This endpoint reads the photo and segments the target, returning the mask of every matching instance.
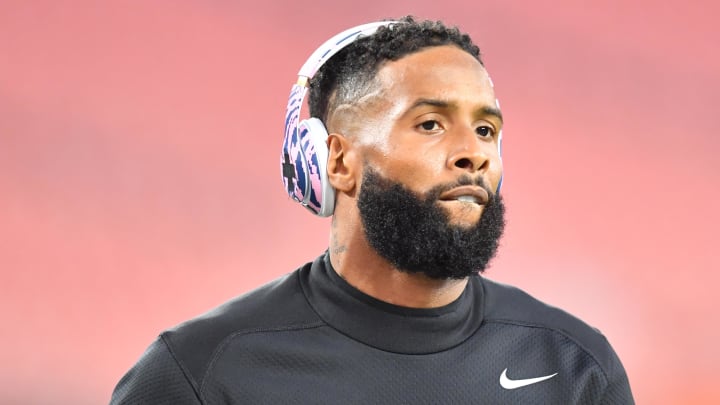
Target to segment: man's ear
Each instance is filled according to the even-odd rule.
[[[328,150],[328,160],[327,165],[328,179],[333,188],[338,192],[352,193],[356,185],[356,176],[359,170],[357,163],[357,156],[352,144],[345,136],[337,133],[330,133],[327,140]]]

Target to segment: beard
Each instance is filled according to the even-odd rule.
[[[384,177],[368,166],[363,174],[363,179],[358,198],[358,207],[367,240],[375,251],[402,272],[423,274],[432,279],[462,279],[485,270],[489,262],[495,255],[505,226],[503,201],[501,196],[491,192],[480,177],[473,179],[468,175],[461,177],[457,183],[439,185],[420,196],[398,183]],[[438,204],[441,193],[463,185],[476,185],[484,188],[488,193],[489,198],[477,223],[469,227],[450,224],[449,214]]]

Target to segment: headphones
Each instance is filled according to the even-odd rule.
[[[335,203],[335,191],[328,181],[327,172],[328,149],[326,144],[328,136],[327,130],[321,120],[313,117],[299,122],[300,113],[310,80],[328,59],[361,36],[372,35],[379,27],[393,25],[396,21],[384,21],[365,24],[348,29],[334,36],[314,51],[298,72],[298,80],[292,87],[288,101],[285,119],[285,132],[281,160],[281,171],[283,183],[289,196],[318,216],[325,217],[332,215]]]
[[[297,82],[292,86],[288,101],[285,118],[285,127],[281,158],[281,169],[282,181],[289,196],[319,217],[327,217],[333,215],[335,203],[335,191],[329,182],[327,174],[328,149],[327,144],[328,132],[320,118],[313,117],[300,121],[300,113],[310,80],[327,60],[360,37],[371,35],[381,27],[396,24],[398,21],[382,21],[360,25],[346,30],[332,37],[315,50],[299,70]],[[502,132],[498,142],[498,150],[501,154]],[[497,190],[499,192],[502,181],[501,177]]]

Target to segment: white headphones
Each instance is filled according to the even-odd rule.
[[[328,59],[361,36],[371,35],[380,27],[395,24],[396,20],[370,23],[354,27],[337,34],[320,46],[303,65],[299,71],[297,83],[292,86],[288,102],[285,119],[285,135],[283,143],[281,161],[281,171],[283,183],[289,196],[315,214],[324,218],[333,214],[335,201],[335,192],[327,179],[327,167],[328,153],[327,144],[328,132],[319,118],[310,118],[299,122],[300,113],[310,80]]]

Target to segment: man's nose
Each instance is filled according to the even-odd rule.
[[[486,171],[490,165],[489,161],[488,148],[492,148],[492,142],[484,140],[477,135],[474,130],[468,129],[464,129],[455,134],[451,151],[448,157],[448,166],[454,170],[458,168],[473,173],[480,171]]]

